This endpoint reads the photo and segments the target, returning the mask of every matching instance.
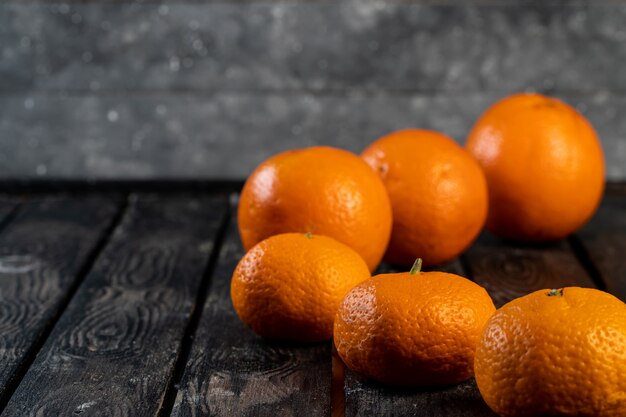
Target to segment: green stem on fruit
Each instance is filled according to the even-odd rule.
[[[545,294],[550,297],[556,296],[560,297],[563,296],[563,290],[562,288],[560,289],[552,289],[548,292]]]
[[[409,273],[411,275],[415,275],[421,272],[422,263],[422,259],[421,258],[417,258],[414,263]]]
[[[311,232],[307,232],[306,234],[305,232],[305,237],[311,239],[313,238],[313,234]]]

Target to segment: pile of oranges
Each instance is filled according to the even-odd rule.
[[[442,133],[416,129],[393,132],[373,142],[360,156],[328,146],[288,151],[266,160],[250,175],[242,191],[238,209],[239,230],[246,253],[233,273],[230,296],[238,316],[254,331],[265,338],[311,342],[333,339],[338,353],[348,367],[370,379],[393,385],[443,385],[457,383],[475,376],[479,390],[490,407],[501,416],[575,415],[594,416],[626,416],[626,304],[599,290],[577,288],[545,289],[516,299],[497,310],[485,289],[461,276],[440,272],[422,272],[421,267],[441,264],[457,257],[472,243],[484,227],[502,238],[528,242],[560,239],[579,229],[594,214],[604,191],[604,163],[601,145],[590,123],[573,108],[559,100],[536,94],[515,94],[495,104],[478,119],[463,148]],[[371,276],[383,259],[410,272]]]

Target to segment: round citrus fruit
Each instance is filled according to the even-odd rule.
[[[478,387],[487,404],[498,414],[509,417],[534,416],[580,416],[611,417],[626,416],[626,304],[609,294],[598,290],[570,287],[557,290],[540,290],[510,302],[498,310],[487,323],[477,349],[475,364],[475,374]]]
[[[541,95],[528,93],[510,96],[493,105],[479,118],[468,137],[466,148],[480,163],[486,175],[490,199],[487,229],[504,238],[529,241],[556,240],[564,237],[580,228],[594,213],[600,201],[604,187],[604,160],[600,142],[590,123],[572,107],[559,100]]]
[[[259,335],[273,339],[304,341],[322,341],[332,338],[333,320],[342,297],[355,285],[370,277],[367,265],[355,251],[331,238],[319,235],[288,233],[273,236],[256,245],[241,259],[234,272],[231,283],[231,297],[235,310],[243,322]]]
[[[382,178],[390,198],[393,212],[393,231],[385,259],[394,264],[410,265],[418,256],[423,257],[425,265],[439,264],[454,258],[470,245],[484,225],[486,219],[488,198],[485,178],[478,164],[464,149],[447,136],[434,131],[411,129],[394,132],[381,138],[369,146],[361,156]]]
[[[410,273],[381,274],[373,277],[354,287],[341,302],[334,325],[334,342],[339,355],[347,366],[354,371],[379,382],[396,385],[437,385],[458,383],[472,376],[475,349],[483,327],[495,308],[487,292],[480,286],[458,275],[440,272],[419,272],[419,267],[413,267]]]
[[[358,156],[346,151],[329,147],[314,147],[306,149],[288,151],[270,158],[257,167],[245,183],[240,198],[238,210],[239,229],[243,245],[247,249],[264,239],[275,234],[291,232],[308,232],[329,236],[351,247],[362,256],[372,272],[381,261],[390,237],[392,220],[390,203],[382,182]]]

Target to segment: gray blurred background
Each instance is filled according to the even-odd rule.
[[[6,0],[0,4],[0,178],[101,178],[129,179],[164,178],[242,179],[265,157],[285,149],[326,143],[358,152],[383,133],[400,128],[419,127],[441,130],[462,143],[475,118],[492,102],[514,91],[538,91],[561,97],[587,115],[603,139],[610,180],[626,180],[626,3],[605,0],[553,1],[472,0],[468,1],[404,0],[379,1],[301,0],[261,0],[147,1],[88,0],[65,2],[42,0]]]

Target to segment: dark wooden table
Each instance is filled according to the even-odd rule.
[[[481,399],[473,381],[444,389],[396,390],[369,383],[344,368],[333,352],[331,343],[296,345],[269,343],[256,336],[239,322],[229,300],[229,281],[234,267],[243,253],[236,229],[235,207],[238,184],[193,183],[5,184],[0,202],[0,406],[1,416],[330,416],[493,416]],[[599,213],[580,233],[561,242],[540,246],[509,244],[484,234],[467,253],[443,268],[459,273],[486,287],[497,305],[537,289],[575,285],[605,289],[626,300],[626,186],[610,185]]]

